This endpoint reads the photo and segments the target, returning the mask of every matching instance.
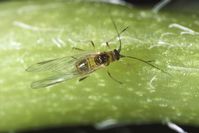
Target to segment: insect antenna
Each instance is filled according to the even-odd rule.
[[[120,53],[122,48],[122,44],[120,36],[121,32],[122,33],[129,28],[128,27],[128,26],[121,31],[119,32],[115,22],[114,21],[112,17],[113,16],[110,17],[114,27],[117,33],[117,36],[119,40],[119,47],[117,51],[119,54],[120,58],[125,58],[123,57],[129,58],[140,61],[148,65],[161,71],[162,72],[171,76],[171,74],[156,66],[151,63],[153,61],[148,61],[138,58],[131,56],[121,55]],[[112,77],[110,74],[110,73],[107,74],[111,77]]]
[[[128,26],[126,27],[122,30],[119,32],[119,35],[120,35],[129,28]],[[118,37],[118,35],[115,36],[106,42],[107,43],[111,42],[113,40],[117,37]]]
[[[122,47],[121,44],[122,46],[120,35],[122,33],[127,29],[128,29],[128,26],[125,28],[120,32],[119,32],[115,22],[114,21],[112,17],[111,16],[111,20],[115,29],[117,33],[117,36],[119,40],[119,47],[117,51],[120,53]]]
[[[152,61],[147,61],[136,57],[123,55],[120,55],[121,58],[126,58],[124,57],[137,60],[142,62],[148,65],[161,71],[162,72],[171,76],[171,74],[160,68],[150,63]]]

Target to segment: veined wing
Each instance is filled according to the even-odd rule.
[[[73,78],[78,76],[80,75],[74,74],[70,73],[72,74],[60,74],[44,79],[40,80],[33,82],[32,82],[31,86],[33,89],[42,88],[54,85],[58,83],[60,83]]]
[[[31,72],[44,72],[46,71],[55,72],[56,74],[52,76],[45,79],[40,80],[33,82],[32,81],[31,87],[34,88],[42,88],[50,86],[55,84],[60,83],[73,78],[76,77],[81,76],[85,76],[83,75],[79,75],[78,71],[76,69],[76,65],[75,67],[76,62],[80,61],[82,59],[93,53],[82,53],[82,54],[71,56],[70,56],[59,58],[54,59],[41,62],[35,64],[27,68],[26,71]]]
[[[63,74],[69,73],[75,70],[75,63],[79,60],[86,56],[86,54],[81,54],[73,56],[68,56],[60,58],[58,58],[54,59],[41,62],[39,62],[27,68],[26,71],[31,72],[43,72],[48,71],[60,73],[65,73]]]

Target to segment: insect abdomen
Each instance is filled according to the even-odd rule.
[[[79,73],[81,74],[88,73],[90,69],[89,66],[88,60],[86,59],[84,59],[80,61],[76,64],[76,67]]]

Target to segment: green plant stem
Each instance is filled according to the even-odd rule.
[[[18,130],[60,125],[89,124],[95,124],[110,119],[120,123],[126,122],[137,123],[173,121],[171,122],[195,125],[199,125],[199,81],[199,44],[199,14],[182,14],[178,12],[166,11],[155,14],[149,9],[139,9],[131,7],[92,2],[64,1],[55,1],[51,2],[43,1],[22,1],[20,2],[10,1],[1,3],[0,4],[0,58],[1,62],[0,67],[0,131]],[[129,29],[121,35],[122,41],[122,54],[133,56],[146,60],[155,60],[154,64],[171,74],[170,76],[141,62],[130,59],[123,59],[110,65],[107,68],[114,77],[124,83],[120,85],[107,76],[106,69],[100,69],[81,82],[77,79],[73,79],[49,88],[36,89],[34,90],[30,88],[31,82],[48,76],[47,74],[37,73],[29,73],[25,71],[27,67],[38,62],[50,59],[77,54],[80,52],[72,50],[72,46],[92,51],[106,51],[110,50],[103,44],[117,34],[110,19],[111,14],[119,30],[129,26]],[[110,43],[111,49],[118,48],[118,42],[116,38]],[[93,40],[96,46],[94,50],[89,44],[89,40]]]

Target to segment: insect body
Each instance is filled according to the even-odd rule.
[[[31,72],[39,72],[50,71],[57,74],[55,74],[55,75],[45,79],[33,82],[31,85],[32,88],[40,88],[50,86],[71,79],[75,77],[81,77],[80,81],[81,80],[85,79],[89,74],[100,68],[102,68],[109,65],[109,64],[118,60],[121,58],[128,58],[140,61],[153,67],[165,73],[168,73],[163,70],[152,64],[151,65],[151,61],[147,61],[142,59],[131,56],[123,55],[119,52],[121,52],[121,43],[120,34],[125,31],[128,27],[124,29],[119,33],[117,29],[116,24],[112,21],[117,32],[117,35],[119,39],[119,48],[111,51],[104,52],[90,53],[82,54],[71,56],[49,60],[37,63],[38,64],[33,65],[26,69],[26,71]],[[114,80],[119,83],[122,83],[116,79],[107,71],[108,75]],[[94,45],[94,43],[91,44]]]
[[[87,74],[96,70],[102,67],[108,66],[111,62],[113,62],[120,59],[119,54],[117,50],[115,50],[113,51],[104,52],[93,54],[87,55],[86,58],[79,61],[77,61],[76,66],[75,64],[77,70],[79,74]]]
[[[74,56],[71,56],[60,58],[55,59],[41,62],[38,63],[33,65],[26,69],[26,71],[31,72],[39,72],[50,71],[58,74],[56,75],[55,75],[46,79],[41,80],[33,82],[31,86],[33,88],[38,88],[50,86],[54,84],[59,83],[72,78],[77,77],[85,77],[89,74],[100,68],[107,66],[112,62],[113,62],[120,59],[119,54],[117,50],[112,51],[104,52],[86,54],[82,54]]]

